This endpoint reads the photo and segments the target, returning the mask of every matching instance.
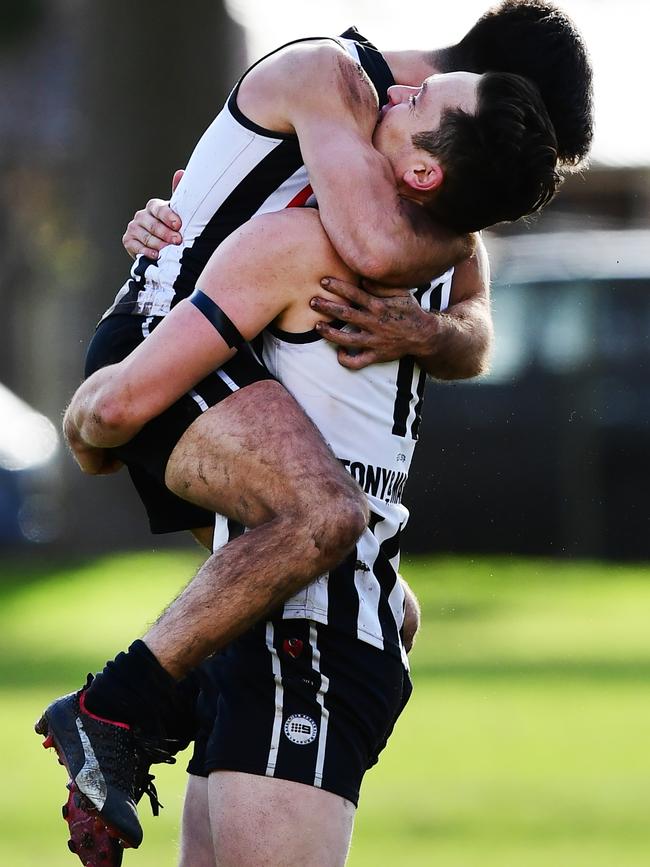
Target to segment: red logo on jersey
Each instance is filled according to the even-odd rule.
[[[291,638],[283,640],[283,651],[288,655],[295,659],[301,655],[303,648],[303,641],[297,638]]]

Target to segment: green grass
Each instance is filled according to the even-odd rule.
[[[401,864],[423,867],[646,867],[650,849],[650,702],[648,684],[650,669],[650,568],[531,560],[448,558],[406,561],[402,568],[422,599],[424,627],[413,655],[414,696],[378,766],[366,778],[349,867],[381,867]],[[65,828],[58,811],[63,799],[64,773],[30,730],[35,717],[51,697],[76,687],[86,674],[140,632],[198,565],[193,553],[120,555],[64,567],[5,567],[0,587],[0,694],[2,718],[2,788],[0,792],[0,864],[16,867],[63,867],[79,862],[65,849]],[[157,768],[165,811],[154,821],[144,809],[145,841],[140,852],[125,855],[125,865],[173,867],[175,859],[184,776],[184,759],[177,766]]]

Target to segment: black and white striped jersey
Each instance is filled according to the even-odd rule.
[[[237,105],[237,92],[246,72],[231,94],[225,106],[203,135],[193,151],[184,175],[171,200],[171,207],[182,219],[182,245],[164,247],[157,261],[141,255],[136,258],[129,279],[120,290],[105,317],[114,313],[128,313],[147,316],[164,316],[181,300],[191,294],[198,278],[213,252],[230,234],[254,216],[305,204],[312,193],[296,135],[278,133],[258,126],[243,115]],[[386,89],[395,82],[382,55],[353,28],[336,39],[362,65],[377,91],[381,105],[387,101]]]
[[[372,365],[360,371],[351,371],[338,364],[335,347],[312,332],[296,335],[269,328],[263,335],[263,358],[270,372],[291,392],[319,429],[331,448],[366,493],[371,509],[370,525],[344,563],[297,593],[284,606],[283,618],[305,618],[328,624],[379,648],[404,656],[400,633],[403,623],[404,595],[397,577],[400,535],[408,519],[408,511],[401,501],[418,435],[427,376],[411,356],[395,362]],[[453,268],[438,279],[412,292],[425,310],[443,310],[449,305]]]

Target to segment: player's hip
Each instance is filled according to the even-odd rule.
[[[199,703],[202,730],[198,738],[189,771],[201,775],[219,769],[234,770],[291,780],[326,789],[357,803],[360,784],[366,770],[374,764],[411,692],[409,676],[399,659],[353,637],[310,620],[277,620],[260,624],[203,667],[204,686]]]

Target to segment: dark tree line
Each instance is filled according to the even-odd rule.
[[[229,17],[222,2],[214,0],[159,1],[153,5],[122,0],[56,0],[47,4],[32,0],[5,0],[0,28],[0,78],[4,79],[0,101],[0,302],[3,311],[0,328],[0,380],[56,421],[82,374],[83,354],[95,323],[128,275],[130,262],[119,241],[132,213],[154,195],[167,196],[173,170],[184,165],[195,141],[217,111],[246,58],[242,31]],[[146,522],[125,478],[84,479],[66,458],[63,462],[64,511],[68,519],[64,542],[86,548],[133,544],[146,540]]]

